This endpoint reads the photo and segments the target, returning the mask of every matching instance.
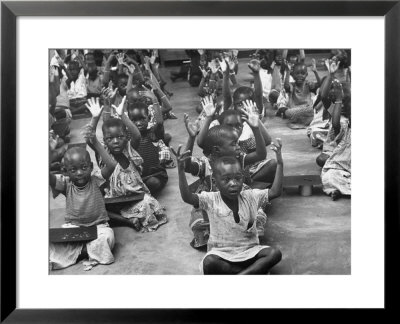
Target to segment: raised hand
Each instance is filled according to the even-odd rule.
[[[226,72],[228,68],[228,67],[227,63],[225,59],[221,59],[223,60],[219,60],[219,65],[222,71],[222,72]]]
[[[129,65],[127,63],[123,62],[123,65],[127,67],[128,71],[127,70],[128,74],[134,74],[135,68],[135,66],[133,64]]]
[[[247,122],[250,127],[253,128],[258,128],[259,126],[259,117],[258,113],[255,113],[254,110],[253,105],[254,107],[254,103],[249,100],[246,100],[244,103],[244,109],[241,111],[243,115],[242,119]]]
[[[58,77],[59,73],[58,75],[58,70],[56,66],[51,66],[49,70],[49,80],[50,82],[54,82],[55,77]]]
[[[157,57],[155,51],[153,49],[152,53],[152,56],[150,58],[150,63],[153,65],[155,62]]]
[[[190,121],[189,117],[187,113],[185,113],[184,116],[184,120],[185,126],[190,137],[196,137],[200,130],[200,122],[198,118],[196,120],[194,123]]]
[[[104,106],[100,106],[99,102],[99,98],[90,98],[86,104],[86,106],[91,113],[93,118],[98,118],[101,114]]]
[[[280,138],[276,138],[276,142],[272,142],[271,145],[271,149],[275,152],[276,156],[277,163],[279,164],[283,164],[282,153],[281,154],[282,145],[281,140]]]
[[[122,116],[124,111],[124,107],[126,98],[126,96],[124,96],[121,102],[118,106],[118,107],[114,105],[111,106],[116,110],[116,111],[118,115],[118,116]]]
[[[316,60],[313,58],[312,57],[311,64],[312,64],[311,69],[313,72],[316,72],[317,70],[316,64]]]
[[[158,100],[155,94],[150,90],[146,88],[148,90],[143,91],[139,91],[139,95],[143,96],[144,97],[150,98],[151,99],[153,103],[158,102]]]
[[[119,65],[123,65],[124,63],[125,54],[123,53],[118,53],[116,56],[117,60]]]
[[[260,61],[256,59],[252,59],[248,64],[248,66],[254,73],[258,73],[259,72],[261,67],[260,66]]]
[[[208,73],[205,68],[204,70],[200,65],[199,68],[201,71],[204,79],[205,78],[208,76]]]
[[[58,142],[59,135],[58,137],[58,135],[54,136],[54,132],[52,129],[49,133],[49,147],[51,151],[55,150],[57,146]]]
[[[331,87],[332,86],[335,98],[335,101],[342,101],[344,94],[343,90],[342,85],[339,80],[335,79],[332,83]]]
[[[212,96],[207,96],[202,99],[201,103],[207,117],[209,117],[214,116],[216,109],[216,107],[213,101],[213,100]]]
[[[199,49],[197,50],[200,55],[202,55],[206,52],[202,49]]]
[[[147,70],[150,70],[150,58],[148,56],[144,56],[143,61],[144,59],[144,65]]]
[[[212,60],[209,64],[209,66],[211,70],[212,74],[216,74],[218,72],[218,68],[219,68],[217,65],[215,60]]]
[[[255,102],[254,102],[250,100],[247,100],[243,101],[243,107],[245,111],[249,114],[251,113],[255,113],[257,110],[257,108]]]
[[[191,151],[189,150],[186,151],[181,154],[180,152],[182,147],[182,145],[179,145],[178,149],[176,152],[171,146],[171,150],[174,155],[175,156],[178,163],[178,168],[182,170],[183,168],[184,170],[186,160],[190,159],[191,157]]]
[[[340,61],[335,62],[337,61],[331,59],[327,59],[326,61],[325,59],[325,64],[328,70],[331,74],[335,73],[338,69],[339,67]]]

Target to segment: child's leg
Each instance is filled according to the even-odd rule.
[[[114,248],[115,243],[115,239],[113,230],[106,224],[97,225],[97,239],[90,242],[86,244],[87,250],[89,257],[89,261],[94,261],[101,264],[109,264],[114,262],[114,257],[112,253],[112,249]]]
[[[150,191],[151,194],[153,195],[160,191],[165,185],[165,183],[163,184],[158,177],[149,177],[144,181],[146,185]]]
[[[321,153],[316,159],[316,161],[317,165],[321,167],[322,168],[327,160],[327,159],[331,156],[325,153]]]
[[[220,274],[238,274],[243,268],[238,264],[233,263],[225,260],[221,258],[218,256],[210,254],[203,261],[203,271],[205,275]]]
[[[255,256],[254,261],[251,265],[246,268],[237,274],[243,275],[254,274],[267,274],[273,266],[274,266],[282,259],[282,254],[280,250],[272,247],[267,248],[263,249]]]
[[[274,180],[277,166],[277,163],[275,159],[271,159],[268,163],[261,167],[261,169],[256,173],[252,176],[252,180],[262,182],[267,182],[272,184]]]

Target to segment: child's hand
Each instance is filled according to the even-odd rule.
[[[207,96],[202,99],[201,103],[207,117],[211,117],[214,116],[216,110],[216,106],[215,106],[213,101],[212,96]]]
[[[228,67],[227,63],[225,59],[221,59],[223,60],[219,60],[219,65],[223,73],[227,71]]]
[[[139,95],[143,96],[144,97],[150,98],[151,99],[153,103],[158,103],[158,100],[155,94],[150,90],[149,91],[146,87],[147,90],[143,91],[139,91]]]
[[[185,168],[185,161],[191,158],[191,154],[190,156],[191,151],[190,150],[186,151],[181,154],[180,152],[182,147],[182,145],[179,145],[177,152],[171,147],[171,150],[174,155],[175,156],[178,163],[178,169],[182,169],[181,170]]]
[[[51,151],[54,151],[56,149],[58,142],[59,135],[58,137],[58,135],[54,136],[54,131],[50,131],[49,134],[49,147]]]
[[[123,65],[127,67],[128,71],[127,71],[129,75],[130,75],[134,74],[135,68],[135,66],[133,64],[129,65],[127,63],[123,62]]]
[[[153,49],[152,53],[152,56],[150,58],[150,63],[153,65],[155,62],[157,57],[155,51]]]
[[[311,70],[314,72],[318,71],[317,70],[316,64],[316,60],[313,58],[312,57],[311,64],[312,62]]]
[[[200,67],[199,65],[199,69],[201,70],[203,77],[203,78],[207,78],[208,74],[208,73],[205,68],[204,70],[201,65]]]
[[[244,109],[241,110],[241,113],[242,111],[244,121],[246,121],[251,128],[258,128],[259,126],[259,114],[254,112],[255,108],[254,109],[255,105],[252,101],[248,100],[246,100],[244,103]]]
[[[276,156],[277,163],[279,164],[283,164],[283,161],[281,151],[282,145],[281,140],[280,138],[276,138],[276,142],[272,142],[271,145],[271,149],[275,152]]]
[[[192,123],[191,121],[190,123],[189,117],[187,113],[185,113],[184,116],[184,120],[185,126],[190,137],[196,137],[200,130],[200,126],[199,119],[196,119],[196,122]]]
[[[86,104],[87,109],[88,108],[91,113],[93,118],[97,118],[100,117],[102,111],[104,106],[100,106],[99,102],[99,98],[90,98]]]
[[[123,65],[124,63],[124,58],[125,54],[123,53],[118,53],[116,56],[117,60],[119,65]]]
[[[57,67],[53,66],[51,66],[49,70],[49,80],[51,83],[55,81],[54,80],[57,75],[58,78],[58,71]]]
[[[124,108],[125,104],[126,96],[124,96],[121,102],[118,107],[114,105],[111,106],[116,110],[116,111],[118,115],[119,116],[121,117],[122,116],[124,112]]]
[[[253,71],[251,72],[257,73],[259,72],[261,67],[260,66],[260,61],[255,59],[253,59],[248,63],[248,67]]]
[[[146,70],[150,70],[150,58],[147,56],[146,55],[143,59],[144,61],[144,65],[146,69]]]
[[[339,67],[340,61],[337,62],[333,60],[329,59],[327,59],[326,61],[325,59],[325,64],[328,70],[331,74],[335,73],[338,69]]]
[[[209,64],[209,66],[211,70],[212,74],[216,74],[218,72],[218,68],[219,68],[216,63],[215,60],[212,60]]]
[[[336,101],[342,101],[344,94],[343,90],[342,85],[339,81],[340,80],[335,79],[332,83],[332,87],[334,92],[335,100]]]
[[[201,55],[202,55],[206,52],[202,49],[198,49],[198,53]]]

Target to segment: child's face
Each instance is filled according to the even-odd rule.
[[[296,65],[294,68],[292,76],[296,83],[302,83],[305,81],[308,74],[307,71],[307,67],[304,65]]]
[[[76,80],[78,78],[80,70],[79,67],[75,66],[71,66],[67,68],[69,69],[68,70],[73,80]]]
[[[223,121],[223,125],[225,125],[233,127],[236,131],[239,137],[241,136],[243,128],[243,124],[241,119],[240,116],[236,115],[230,115],[226,117],[225,117]]]
[[[283,60],[282,53],[277,53],[275,56],[274,60],[277,66],[278,64],[279,66],[281,65]]]
[[[69,156],[68,160],[64,162],[67,175],[73,183],[75,185],[79,187],[83,187],[89,182],[93,168],[93,164],[87,156],[86,154],[82,154],[77,152]]]
[[[132,120],[133,121],[141,133],[147,130],[148,124],[148,115],[147,115],[145,110],[144,109],[134,108],[128,110],[128,115],[131,121]]]
[[[228,164],[220,163],[214,173],[215,182],[222,196],[232,200],[237,198],[240,193],[242,189],[244,179],[242,170],[239,163],[232,164]]]
[[[123,96],[126,94],[128,79],[126,78],[120,78],[118,81],[117,85],[119,94]]]
[[[219,145],[216,152],[218,156],[238,156],[240,153],[240,147],[238,144],[238,135],[236,131],[233,131],[232,133],[224,135],[224,140],[223,144]]]
[[[104,141],[107,146],[112,154],[121,154],[126,146],[128,141],[127,135],[124,130],[120,127],[116,126],[114,126],[106,129],[103,135]]]

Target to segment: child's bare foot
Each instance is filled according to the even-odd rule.
[[[142,226],[141,225],[141,224],[138,218],[131,218],[132,226],[136,231],[140,231]]]
[[[339,190],[336,190],[332,192],[331,195],[332,200],[334,201],[338,200],[341,196],[341,194]]]

